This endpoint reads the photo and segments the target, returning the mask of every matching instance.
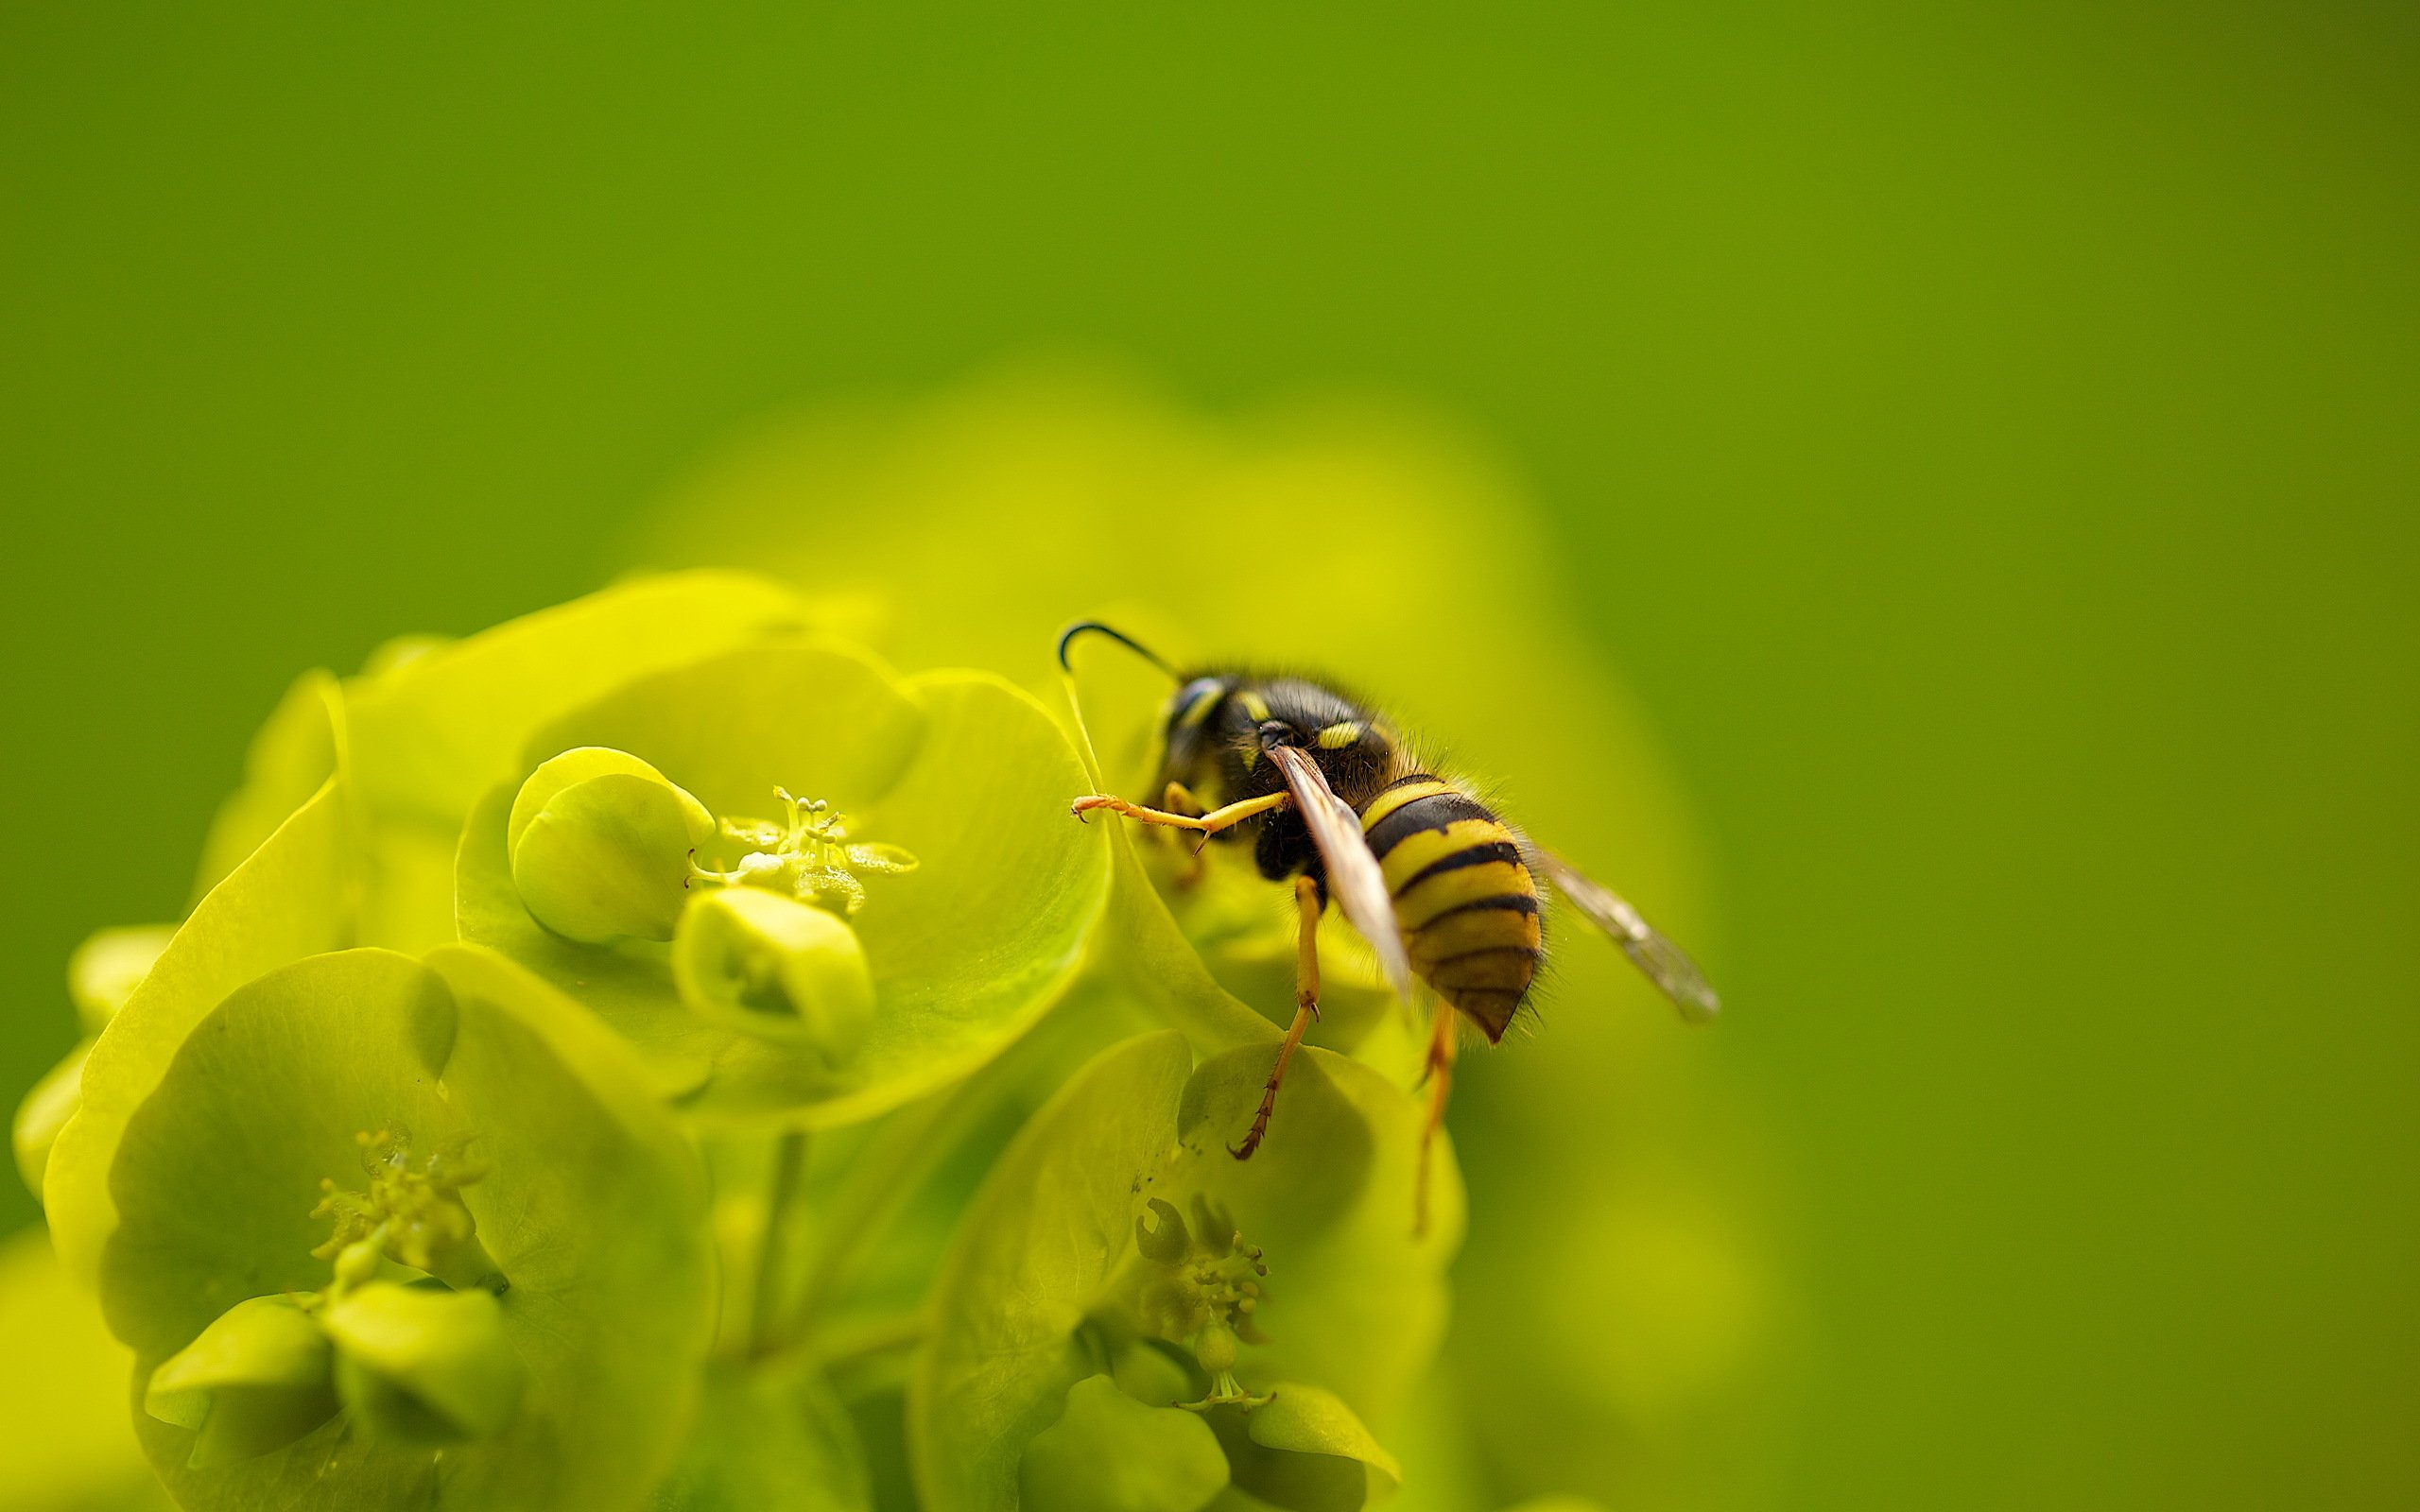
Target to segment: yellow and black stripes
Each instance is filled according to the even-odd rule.
[[[1425,772],[1402,777],[1379,792],[1361,811],[1364,838],[1378,858],[1415,971],[1453,1006],[1473,1018],[1493,1040],[1500,1040],[1531,984],[1542,954],[1538,889],[1523,859],[1516,835],[1483,804],[1450,782]]]

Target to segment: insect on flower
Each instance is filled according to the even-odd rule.
[[[1541,905],[1548,884],[1610,937],[1689,1021],[1703,1022],[1719,1012],[1719,997],[1693,963],[1621,897],[1532,842],[1456,781],[1430,771],[1380,713],[1319,681],[1221,667],[1186,674],[1114,627],[1087,620],[1064,630],[1057,650],[1064,671],[1071,643],[1085,633],[1104,634],[1151,662],[1178,684],[1165,708],[1158,808],[1103,793],[1080,796],[1071,805],[1078,817],[1098,809],[1202,835],[1202,845],[1249,842],[1260,876],[1291,886],[1299,918],[1295,1010],[1250,1127],[1230,1153],[1248,1160],[1265,1138],[1287,1066],[1319,1010],[1318,924],[1331,900],[1374,950],[1390,987],[1409,1003],[1418,979],[1445,1005],[1431,1010],[1419,1224],[1425,1228],[1426,1151],[1444,1111],[1457,1048],[1458,1015],[1499,1043],[1535,982],[1547,947]]]

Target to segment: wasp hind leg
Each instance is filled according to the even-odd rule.
[[[1297,1008],[1270,1075],[1250,1129],[1239,1145],[1230,1147],[1230,1152],[1237,1160],[1248,1160],[1265,1138],[1285,1072],[1312,1021],[1317,1020],[1320,976],[1317,951],[1317,930],[1323,904],[1319,885],[1310,876],[1297,876],[1294,884],[1299,920],[1297,970]]]
[[[1424,1235],[1427,1228],[1431,1156],[1435,1136],[1442,1124],[1450,1091],[1454,1065],[1459,1048],[1457,1011],[1448,1004],[1438,1000],[1432,1012],[1432,1033],[1422,1079],[1429,1091],[1428,1106],[1420,1144],[1415,1178],[1414,1236]]]

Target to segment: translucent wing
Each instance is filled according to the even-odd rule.
[[[1346,918],[1374,950],[1389,984],[1408,1002],[1413,987],[1409,962],[1381,868],[1363,834],[1358,815],[1334,793],[1317,764],[1303,749],[1277,746],[1267,752],[1276,761],[1322,860],[1330,891]]]
[[[1685,1019],[1694,1022],[1712,1019],[1720,1010],[1720,998],[1686,954],[1649,925],[1631,903],[1550,852],[1540,852],[1546,874],[1582,915],[1615,939],[1636,967],[1675,1004]]]

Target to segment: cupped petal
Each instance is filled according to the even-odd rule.
[[[323,1186],[360,1187],[367,1133],[384,1129],[418,1151],[472,1150],[484,1174],[459,1190],[504,1287],[492,1305],[502,1341],[457,1328],[415,1356],[410,1328],[359,1332],[347,1346],[424,1409],[441,1410],[471,1439],[438,1452],[392,1431],[394,1397],[365,1408],[360,1380],[347,1389],[356,1405],[293,1445],[224,1468],[188,1469],[192,1434],[148,1418],[137,1424],[155,1465],[188,1508],[333,1503],[373,1511],[459,1503],[543,1508],[637,1506],[684,1434],[711,1324],[702,1179],[691,1152],[622,1042],[539,980],[492,954],[456,945],[422,962],[376,949],[313,956],[246,985],[208,1017],[130,1122],[112,1177],[123,1221],[108,1246],[102,1296],[113,1330],[135,1349],[144,1373],[188,1345],[233,1300],[327,1288],[331,1265],[311,1254],[329,1230],[313,1213]],[[499,1348],[527,1374],[507,1411]]]
[[[293,684],[249,744],[242,784],[220,804],[204,843],[194,896],[197,902],[234,870],[333,775],[342,760],[346,728],[340,685],[329,672],[314,669]]]
[[[875,993],[862,941],[847,920],[824,910],[771,891],[744,886],[714,890],[692,901],[673,945],[670,961],[676,988],[692,1012],[745,1034],[795,1045],[831,1065],[844,1064],[860,1045],[875,1013]]]
[[[926,712],[926,731],[913,760],[870,818],[866,831],[917,857],[913,872],[876,880],[877,898],[856,920],[873,971],[877,1018],[856,1065],[856,1083],[822,1112],[825,1122],[846,1122],[870,1116],[971,1072],[1032,1025],[1074,979],[1108,895],[1108,858],[1102,840],[1067,823],[1065,788],[1082,770],[1063,735],[1036,700],[1001,679],[981,673],[940,672],[910,679],[905,686]]]
[[[1022,1506],[1064,1512],[1196,1512],[1229,1484],[1228,1459],[1213,1431],[1201,1416],[1167,1406],[1149,1406],[1125,1394],[1110,1375],[1085,1377],[1067,1391],[1063,1414],[1027,1446],[1018,1473]]]
[[[110,1177],[129,1118],[158,1085],[189,1035],[230,992],[266,972],[308,955],[347,947],[355,934],[354,832],[340,778],[331,778],[200,901],[95,1043],[80,1079],[78,1108],[60,1130],[44,1168],[43,1195],[56,1243],[70,1270],[90,1281],[99,1277],[103,1249],[117,1221]]]
[[[1223,1409],[1211,1415],[1211,1425],[1228,1459],[1236,1486],[1260,1502],[1291,1512],[1350,1512],[1392,1494],[1402,1481],[1400,1467],[1349,1407],[1331,1392],[1297,1382],[1281,1382],[1272,1388],[1270,1400],[1246,1415]]]
[[[844,811],[856,844],[884,847],[862,910],[849,917],[873,985],[873,1011],[841,1055],[831,1040],[720,1013],[705,1019],[683,1005],[667,953],[631,943],[586,946],[541,932],[511,887],[503,854],[508,820],[493,795],[472,814],[458,861],[458,914],[464,938],[494,946],[579,998],[641,1049],[662,1086],[700,1118],[833,1126],[870,1118],[974,1071],[1028,1028],[1074,978],[1108,892],[1107,836],[1067,818],[1066,794],[1082,771],[1063,734],[1032,697],[984,673],[934,673],[899,682],[871,657],[830,644],[758,645],[638,681],[545,729],[528,747],[532,762],[576,746],[607,746],[643,760],[733,823],[774,809],[777,789]]]
[[[1464,1231],[1463,1191],[1450,1139],[1442,1129],[1428,1152],[1426,1223],[1415,1231],[1424,1115],[1421,1103],[1365,1064],[1326,1051],[1305,1050],[1288,1073],[1267,1139],[1250,1160],[1234,1160],[1226,1149],[1250,1124],[1268,1074],[1267,1053],[1247,1048],[1213,1057],[1200,1065],[1184,1091],[1181,1149],[1164,1170],[1157,1191],[1181,1206],[1198,1194],[1219,1211],[1231,1213],[1247,1239],[1266,1251],[1271,1275],[1255,1320],[1269,1340],[1248,1356],[1255,1392],[1272,1379],[1312,1383],[1335,1394],[1365,1420],[1390,1422],[1438,1348],[1450,1309],[1445,1273]]]
[[[793,593],[765,579],[739,572],[702,571],[637,578],[424,652],[388,673],[357,679],[348,687],[352,760],[365,803],[381,815],[417,815],[452,828],[492,784],[514,774],[521,748],[532,730],[632,679],[797,627],[804,615]]]
[[[195,1433],[188,1466],[204,1469],[271,1452],[310,1434],[337,1412],[333,1354],[327,1335],[292,1297],[266,1297],[240,1301],[209,1325],[193,1342],[154,1368],[145,1385],[142,1405],[148,1417]]]
[[[629,679],[532,729],[520,754],[526,767],[575,747],[607,747],[631,754],[653,766],[723,817],[770,815],[778,787],[855,813],[880,798],[901,775],[923,734],[924,712],[886,665],[861,650],[837,642],[786,640],[735,649]]]
[[[910,1381],[908,1418],[909,1453],[920,1499],[929,1512],[1005,1512],[1018,1505],[1018,1471],[1027,1445],[1063,1414],[1070,1386],[1106,1367],[1077,1336],[1103,1287],[1132,1248],[1141,1178],[1158,1165],[1172,1145],[1173,1116],[1192,1058],[1182,1037],[1170,1031],[1129,1040],[1102,1053],[1025,1125],[965,1214],[934,1291],[934,1337]]]
[[[457,929],[462,941],[493,949],[539,975],[611,1027],[635,1049],[658,1096],[680,1100],[695,1094],[714,1074],[716,1060],[734,1041],[733,1032],[686,1009],[673,987],[667,959],[661,949],[631,942],[599,946],[575,941],[544,928],[528,911],[513,881],[505,846],[515,785],[502,783],[475,806],[464,827],[455,864],[454,895]]]
[[[1102,1054],[1033,1120],[1000,1160],[961,1225],[934,1293],[935,1342],[910,1384],[910,1444],[921,1492],[934,1512],[975,1512],[1011,1505],[1014,1486],[1004,1469],[1054,1418],[1075,1381],[1106,1371],[1145,1381],[1160,1357],[1180,1361],[1190,1401],[1229,1446],[1238,1486],[1250,1489],[1247,1469],[1307,1505],[1333,1506],[1350,1485],[1355,1505],[1394,1469],[1361,1423],[1387,1419],[1433,1355],[1446,1315],[1445,1268],[1461,1234],[1462,1195],[1443,1140],[1430,1149],[1428,1226],[1413,1232],[1422,1126],[1421,1107],[1368,1066],[1322,1051],[1304,1051],[1286,1080],[1270,1138],[1251,1161],[1236,1161],[1227,1146],[1249,1122],[1269,1072],[1270,1052],[1247,1045],[1192,1067],[1180,1034],[1130,1040]],[[1276,1414],[1260,1443],[1247,1424],[1293,1391],[1302,1399]],[[1289,1463],[1305,1455],[1336,1465]]]
[[[318,1317],[337,1355],[336,1376],[345,1404],[367,1434],[389,1441],[443,1445],[493,1437],[510,1425],[521,1407],[528,1378],[505,1327],[501,1303],[486,1290],[373,1282],[326,1301]]]

